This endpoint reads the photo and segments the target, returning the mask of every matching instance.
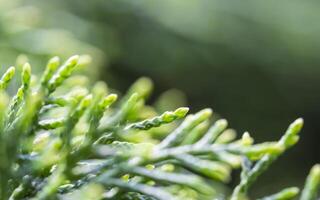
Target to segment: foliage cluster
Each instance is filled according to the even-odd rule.
[[[0,81],[0,199],[32,199],[37,200],[60,199],[64,200],[81,199],[156,199],[160,200],[179,199],[203,200],[208,199],[228,199],[235,200],[248,199],[248,190],[258,177],[285,151],[298,142],[299,134],[303,124],[303,119],[298,119],[291,124],[279,141],[267,142],[255,144],[249,133],[245,132],[240,139],[236,139],[235,131],[227,128],[227,121],[221,118],[210,125],[212,110],[207,108],[193,114],[187,114],[189,109],[184,107],[158,114],[154,108],[145,104],[152,89],[152,82],[146,78],[139,79],[118,102],[117,95],[109,92],[105,83],[99,82],[91,87],[82,83],[83,76],[70,76],[75,68],[81,64],[79,56],[73,56],[60,66],[60,61],[58,57],[50,59],[42,76],[38,79],[32,75],[30,65],[26,62],[21,69],[21,85],[16,94],[10,98],[6,90],[15,73],[16,68],[10,67],[4,74]],[[301,200],[315,200],[320,181],[320,165],[315,165],[311,170],[301,194]],[[230,180],[232,169],[242,168],[240,184],[230,194],[220,189]],[[268,200],[293,199],[299,194],[299,188],[291,187],[261,199]]]

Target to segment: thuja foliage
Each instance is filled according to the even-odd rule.
[[[21,69],[21,86],[11,98],[6,90],[15,75],[15,68],[11,67],[5,72],[0,81],[0,198],[13,200],[22,199],[45,200],[52,199],[73,200],[102,199],[153,200],[188,199],[192,200],[227,199],[236,200],[249,199],[248,191],[257,178],[282,154],[297,142],[303,123],[303,119],[298,119],[292,123],[282,137],[278,141],[255,144],[248,132],[244,133],[240,139],[236,139],[235,132],[227,127],[227,121],[223,119],[217,120],[210,126],[211,109],[205,109],[193,114],[188,114],[188,108],[184,107],[158,114],[151,106],[144,105],[153,85],[149,79],[143,78],[138,80],[121,99],[117,101],[117,95],[109,92],[107,86],[103,83],[99,82],[91,87],[85,87],[79,83],[80,76],[70,77],[72,73],[79,63],[79,56],[73,56],[60,66],[59,58],[55,57],[50,60],[42,76],[38,78],[32,75],[30,65],[26,62]],[[301,194],[301,200],[309,200],[316,199],[320,181],[320,165],[315,165],[311,170]],[[241,180],[230,195],[221,191],[221,185],[225,185],[230,179],[231,170],[242,167]],[[290,187],[260,199],[267,200],[280,200],[297,198],[300,189],[294,187]]]

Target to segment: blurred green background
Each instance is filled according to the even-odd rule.
[[[278,139],[285,130],[288,123],[301,116],[306,122],[300,143],[277,162],[269,172],[262,176],[252,194],[260,194],[267,189],[277,191],[278,186],[300,185],[313,163],[320,161],[318,141],[320,127],[318,122],[320,118],[320,5],[320,1],[278,0],[263,1],[251,0],[234,1],[212,0],[90,0],[56,0],[48,1],[0,0],[0,58],[2,65],[1,72],[15,61],[17,56],[23,54],[27,55],[31,63],[41,70],[46,59],[54,55],[58,55],[64,58],[74,54],[90,54],[94,59],[87,71],[93,79],[101,79],[107,81],[109,85],[121,91],[125,91],[133,81],[142,76],[147,76],[153,79],[155,83],[154,99],[169,88],[176,88],[185,94],[170,91],[179,99],[187,97],[187,103],[193,111],[206,107],[212,107],[219,117],[227,118],[231,126],[240,132],[249,131],[257,141]],[[238,181],[236,177],[231,185]]]

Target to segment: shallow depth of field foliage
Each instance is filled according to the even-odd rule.
[[[234,130],[227,128],[227,122],[224,118],[211,122],[212,110],[208,108],[192,114],[187,114],[189,110],[185,106],[159,114],[153,107],[147,105],[146,101],[152,89],[152,83],[148,78],[142,78],[135,82],[125,95],[120,98],[109,90],[105,83],[101,82],[89,86],[81,80],[86,78],[80,75],[71,76],[76,67],[83,64],[79,56],[72,56],[61,65],[58,56],[50,59],[42,76],[37,77],[31,74],[31,67],[27,62],[20,68],[10,67],[3,75],[0,84],[0,200],[30,199],[41,200],[60,199],[64,200],[113,199],[156,199],[160,200],[181,199],[199,200],[214,199],[227,199],[236,200],[249,199],[250,188],[257,178],[283,153],[298,142],[300,131],[303,125],[303,119],[295,120],[278,141],[256,143],[247,131],[238,138]],[[312,168],[301,193],[297,187],[289,187],[272,194],[265,190],[264,200],[276,200],[293,199],[299,196],[301,200],[315,200],[319,189],[320,179],[320,166],[316,165]],[[21,72],[21,85],[12,97],[6,91],[17,71]],[[232,170],[241,168],[240,182],[234,189],[228,190],[226,184],[230,181]]]

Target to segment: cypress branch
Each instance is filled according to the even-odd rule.
[[[72,73],[78,65],[83,65],[91,59],[79,60],[79,56],[72,56],[59,68],[60,62],[58,56],[50,59],[39,81],[31,85],[31,67],[29,63],[24,64],[21,74],[21,85],[13,97],[9,97],[5,90],[13,79],[15,70],[12,66],[5,72],[0,81],[0,143],[0,199],[20,200],[29,199],[39,200],[56,199],[76,199],[77,194],[84,194],[83,199],[89,195],[87,191],[94,191],[96,199],[138,199],[167,200],[176,199],[205,200],[216,199],[226,195],[219,193],[216,183],[224,184],[230,180],[232,170],[242,166],[241,181],[234,190],[231,199],[236,200],[247,198],[247,192],[256,179],[286,150],[299,141],[298,133],[302,128],[303,120],[299,119],[292,123],[279,141],[273,142],[254,143],[253,138],[246,132],[238,140],[235,131],[227,128],[227,120],[221,119],[210,126],[211,109],[204,109],[197,113],[187,115],[189,109],[185,107],[159,114],[155,108],[144,105],[153,87],[151,80],[145,78],[139,79],[119,101],[117,94],[108,94],[108,88],[102,81],[89,88],[78,82],[83,76],[72,79]],[[319,186],[319,166],[315,165],[310,172],[301,196],[302,200],[316,200]],[[273,195],[260,198],[264,200],[293,199],[298,193],[298,188],[287,188]],[[161,134],[153,135],[156,126]],[[161,128],[165,125],[170,126],[173,130]],[[152,115],[144,114],[147,109]],[[138,143],[134,138],[139,138]]]

